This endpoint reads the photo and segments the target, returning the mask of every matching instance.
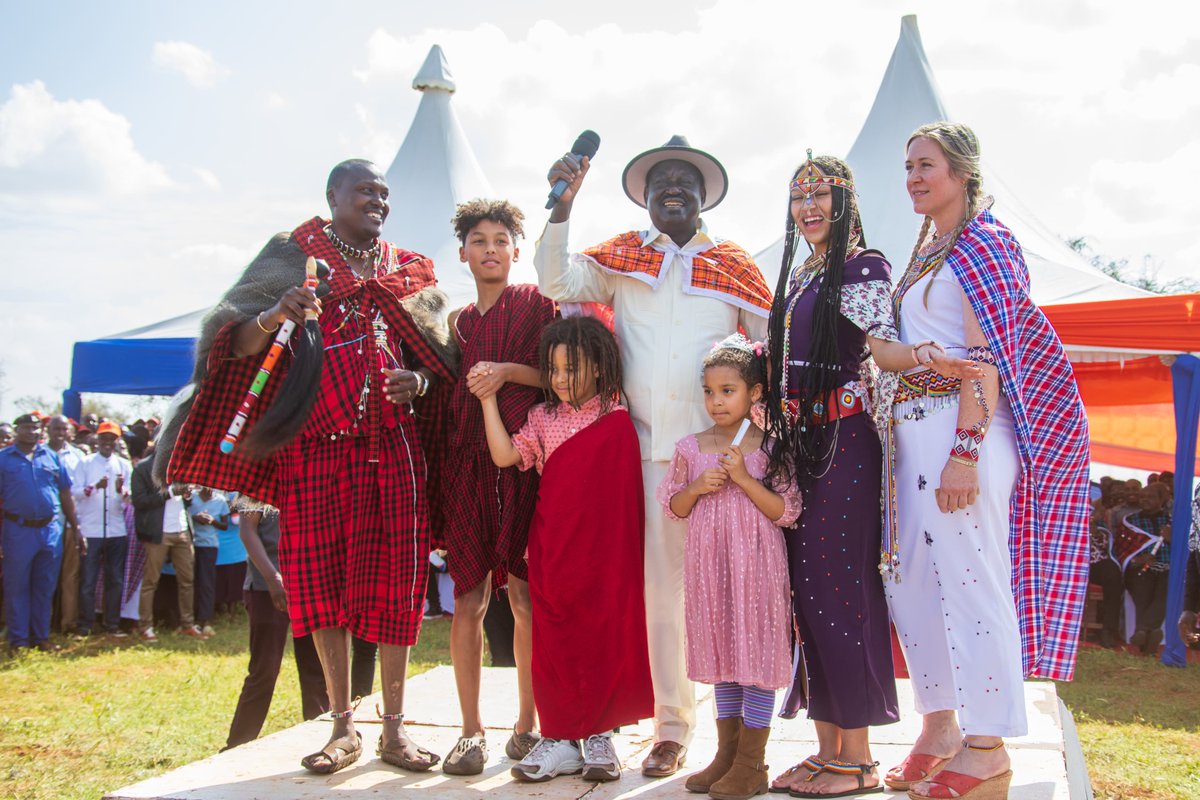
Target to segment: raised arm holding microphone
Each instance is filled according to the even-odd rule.
[[[624,387],[640,444],[646,507],[645,558],[647,631],[655,699],[656,743],[641,767],[645,776],[669,777],[684,764],[695,721],[695,696],[685,666],[683,596],[684,523],[666,520],[655,499],[655,489],[663,480],[677,440],[707,426],[702,388],[696,378],[696,368],[713,343],[743,327],[750,338],[761,341],[765,334],[772,296],[750,254],[734,243],[711,236],[699,216],[725,198],[728,177],[720,162],[676,135],[665,145],[637,155],[625,168],[622,184],[629,199],[649,212],[649,228],[624,233],[580,253],[571,253],[568,240],[569,218],[590,165],[590,158],[568,154],[551,165],[547,179],[552,186],[561,180],[567,184],[537,245],[534,261],[542,293],[558,302],[601,303],[612,307],[625,376]]]

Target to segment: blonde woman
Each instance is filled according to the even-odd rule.
[[[1018,241],[991,213],[982,189],[977,138],[965,124],[941,122],[921,127],[908,140],[906,154],[907,187],[916,212],[925,218],[919,239],[893,299],[902,342],[914,346],[919,366],[901,375],[892,413],[895,513],[885,523],[886,596],[905,654],[923,727],[910,755],[886,774],[885,783],[916,798],[1005,798],[1013,775],[1003,739],[1027,733],[1022,683],[1025,676],[1070,680],[1088,571],[1088,427],[1072,371],[1058,337],[1029,296],[1029,277]],[[981,367],[977,378],[946,379],[924,366],[939,352],[967,357]]]

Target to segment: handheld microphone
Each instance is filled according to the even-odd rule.
[[[581,157],[594,158],[600,143],[600,137],[593,130],[586,130],[581,133],[572,146],[571,154]],[[567,181],[559,179],[554,184],[548,196],[548,200],[545,209],[551,209],[559,202],[568,185]]]

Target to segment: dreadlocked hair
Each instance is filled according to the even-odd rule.
[[[963,231],[983,207],[985,200],[982,187],[982,177],[980,167],[980,146],[974,131],[965,124],[946,121],[939,121],[921,126],[912,133],[905,145],[906,150],[918,138],[928,139],[938,145],[948,162],[952,174],[966,181],[965,185],[966,207],[964,216],[953,231],[945,247],[945,253],[952,251]],[[908,264],[911,268],[929,233],[932,223],[931,217],[925,216]],[[944,265],[944,258],[932,271],[923,293],[923,303],[928,306],[928,296],[933,280]]]
[[[790,195],[788,203],[784,253],[768,325],[770,373],[774,377],[767,391],[768,433],[782,453],[776,460],[791,465],[799,482],[808,482],[821,472],[832,433],[825,424],[814,424],[814,405],[828,406],[831,393],[840,387],[839,367],[842,359],[837,332],[840,315],[844,268],[852,235],[857,235],[859,246],[866,247],[856,203],[852,194],[841,186],[830,186],[833,214],[823,274],[817,278],[816,303],[808,338],[808,353],[793,353],[793,359],[807,362],[799,371],[799,412],[795,427],[789,424],[783,413],[785,398],[780,394],[781,378],[789,366],[783,363],[783,343],[789,334],[786,323],[789,281],[800,235],[792,215]],[[823,174],[853,180],[852,170],[843,160],[830,156],[817,156],[812,159]],[[792,181],[799,175],[803,165],[792,174]]]
[[[551,378],[555,349],[561,345],[566,347],[568,371],[573,375],[590,368],[597,371],[597,393],[600,398],[602,413],[607,413],[618,403],[623,389],[623,373],[618,347],[614,336],[602,322],[588,315],[557,320],[544,328],[539,343],[539,370],[548,408],[556,410],[562,401],[552,389]],[[577,406],[572,382],[570,403]]]
[[[490,200],[477,198],[458,205],[454,216],[451,220],[460,243],[465,244],[469,232],[482,221],[487,220],[504,225],[514,239],[524,237],[523,223],[524,215],[520,209],[506,200]]]

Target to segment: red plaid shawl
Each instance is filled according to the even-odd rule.
[[[1014,590],[1023,644],[1023,662],[1026,676],[1062,680],[1072,678],[1089,570],[1089,506],[1088,499],[1089,445],[1088,424],[1072,369],[1057,334],[1029,296],[1029,277],[1020,245],[1009,230],[985,209],[967,226],[946,262],[962,285],[997,360],[1002,389],[1011,406],[1024,471],[1011,505],[1010,547],[1014,561]]]
[[[714,246],[694,256],[692,265],[690,293],[711,296],[762,315],[770,312],[772,295],[752,257],[739,246],[727,240],[718,240]],[[603,268],[615,273],[635,277],[653,286],[657,285],[666,255],[649,245],[643,245],[644,232],[630,231],[582,252]]]
[[[236,449],[230,456],[219,453],[219,444],[260,364],[260,357],[238,359],[231,356],[233,322],[220,331],[214,339],[208,361],[208,375],[181,430],[168,467],[168,480],[241,492],[271,505],[279,504],[275,457],[257,463],[242,457]],[[417,366],[425,366],[442,379],[434,388],[454,380],[452,371],[440,360],[400,301],[405,297],[437,282],[430,260],[384,242],[380,261],[389,271],[368,281],[355,282],[343,259],[321,229],[329,222],[317,217],[295,229],[290,238],[306,254],[326,261],[330,269],[328,292],[322,299],[327,309],[356,296],[365,314],[378,309]],[[357,397],[363,375],[335,374],[322,378],[322,389],[335,388],[336,397],[321,397],[306,432],[321,420],[332,419],[328,403],[344,398],[343,391]],[[247,420],[247,431],[273,402],[291,359],[286,350]],[[437,422],[425,423],[424,415],[418,415],[418,426],[424,441],[428,432],[431,446],[425,449],[436,454]],[[338,336],[334,329],[342,316],[333,312],[320,318],[327,345]],[[383,413],[376,390],[368,409],[368,424],[378,427]],[[445,400],[444,391],[441,397],[426,396],[426,405],[434,406]],[[374,347],[373,337],[367,336],[368,346]]]

